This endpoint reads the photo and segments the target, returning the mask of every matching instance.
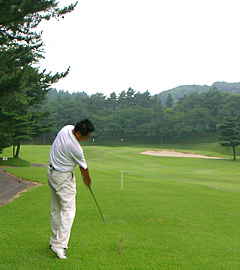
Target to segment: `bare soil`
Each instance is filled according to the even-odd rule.
[[[173,151],[169,150],[148,150],[144,152],[139,153],[142,154],[149,155],[160,156],[177,157],[183,157],[200,158],[217,159],[226,159],[224,158],[218,157],[214,157],[202,155],[200,155],[188,152]]]
[[[31,182],[24,179],[20,178],[10,173],[5,171],[3,167],[1,167],[0,170],[0,206],[2,206],[8,203],[20,195],[21,192],[25,191],[31,187],[36,186],[41,184],[38,183]],[[36,164],[32,164],[32,166],[36,167],[44,167],[47,165]]]

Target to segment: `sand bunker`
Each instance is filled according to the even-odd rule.
[[[158,151],[152,150],[148,150],[144,152],[139,153],[141,154],[150,155],[159,156],[176,157],[183,157],[200,158],[217,159],[224,159],[226,158],[217,157],[213,157],[201,155],[196,154],[187,152],[172,151],[168,150],[156,150]]]

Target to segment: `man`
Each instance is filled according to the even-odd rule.
[[[76,185],[74,171],[76,165],[79,165],[80,171],[85,184],[85,185],[90,186],[91,182],[91,178],[89,172],[84,156],[82,148],[79,143],[88,139],[95,130],[93,124],[87,119],[78,122],[75,126],[71,125],[68,125],[62,128],[57,135],[52,145],[49,158],[50,164],[47,170],[48,183],[51,193],[51,200],[50,219],[52,235],[49,244],[51,248],[57,255],[60,259],[67,259],[65,251],[68,247],[71,229],[75,215],[76,209],[75,205]]]

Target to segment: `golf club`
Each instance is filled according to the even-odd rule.
[[[94,195],[90,186],[88,186],[91,193],[97,206],[103,220],[105,224],[106,226],[107,224],[104,218],[99,206]]]

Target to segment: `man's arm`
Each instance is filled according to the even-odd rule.
[[[85,184],[85,185],[90,186],[91,184],[91,179],[88,168],[86,169],[84,169],[80,166],[79,166],[82,177]]]

